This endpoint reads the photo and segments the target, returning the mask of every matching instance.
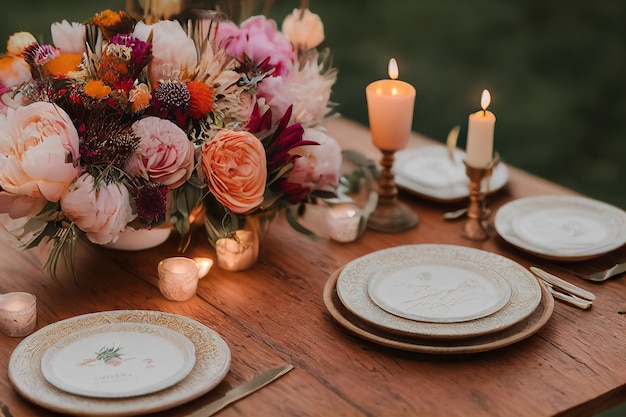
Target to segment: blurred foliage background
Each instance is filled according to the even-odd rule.
[[[505,162],[583,193],[626,209],[626,135],[626,84],[625,43],[626,2],[622,0],[571,0],[567,1],[523,0],[310,0],[310,9],[322,17],[326,32],[325,45],[331,49],[339,75],[333,96],[342,115],[367,125],[367,110],[364,90],[367,84],[377,79],[387,78],[387,63],[391,56],[399,62],[400,78],[414,85],[417,90],[413,130],[442,142],[453,125],[462,125],[459,146],[464,147],[468,114],[478,110],[481,90],[488,87],[492,96],[491,110],[497,115],[495,147]],[[39,39],[50,41],[49,24],[64,19],[82,22],[104,8],[124,9],[126,0],[100,0],[96,2],[23,0],[4,5],[0,21],[0,34],[3,39],[18,30],[29,30]],[[285,15],[300,4],[298,0],[275,0],[269,16],[281,23]]]

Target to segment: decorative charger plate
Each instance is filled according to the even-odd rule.
[[[62,338],[52,345],[44,354],[41,361],[42,373],[46,380],[61,390],[75,394],[103,398],[118,398],[142,395],[162,390],[179,382],[191,372],[195,363],[195,348],[192,342],[180,333],[165,327],[142,323],[111,323],[82,329]]]
[[[409,336],[424,338],[467,338],[498,331],[511,326],[529,316],[537,307],[541,298],[541,289],[537,280],[524,267],[509,259],[497,254],[463,246],[440,244],[415,244],[395,247],[374,252],[348,263],[341,271],[337,284],[337,293],[344,306],[353,314],[375,326],[386,331]],[[383,271],[389,271],[390,267],[397,271],[420,267],[429,269],[447,267],[453,270],[463,269],[468,274],[476,274],[494,280],[505,280],[510,287],[511,292],[507,303],[500,309],[489,315],[472,320],[455,322],[428,322],[409,319],[390,313],[378,305],[371,299],[368,288],[370,280]]]
[[[578,261],[593,258],[618,248],[626,243],[626,212],[614,206],[592,199],[577,196],[556,195],[521,198],[508,203],[498,210],[494,219],[494,225],[497,232],[505,241],[525,251],[550,260],[571,261]]]
[[[8,372],[10,381],[18,392],[27,399],[36,404],[56,412],[82,416],[130,416],[165,410],[190,401],[208,392],[221,382],[229,371],[231,356],[228,346],[218,333],[195,320],[179,315],[147,310],[119,310],[87,314],[67,319],[48,325],[22,340],[11,355]],[[154,325],[173,330],[181,334],[193,343],[196,357],[195,364],[189,374],[177,384],[154,393],[128,398],[98,398],[75,395],[59,389],[47,381],[42,374],[41,365],[45,352],[70,333],[78,332],[113,323],[137,323]]]
[[[544,286],[540,284],[541,292],[540,302],[535,310],[526,318],[512,326],[500,331],[479,336],[460,339],[440,339],[408,337],[385,331],[359,318],[346,309],[337,295],[336,286],[341,270],[338,270],[329,277],[324,289],[324,302],[331,316],[344,328],[365,340],[384,346],[407,351],[428,354],[470,354],[488,351],[505,347],[521,341],[536,333],[547,323],[551,316],[554,308],[554,299]]]
[[[454,150],[454,162],[449,158],[446,147],[441,145],[431,145],[396,152],[396,160],[394,170],[396,186],[431,200],[446,202],[452,202],[461,201],[469,197],[469,181],[463,161],[466,153],[458,148]],[[486,178],[482,184],[483,191],[493,193],[505,186],[508,180],[508,169],[504,163],[499,163],[494,169],[488,184]]]

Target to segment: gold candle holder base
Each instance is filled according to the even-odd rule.
[[[419,218],[417,214],[409,209],[408,207],[397,200],[398,191],[395,182],[393,173],[394,155],[395,151],[382,150],[383,157],[381,161],[382,171],[378,183],[378,201],[376,209],[369,215],[367,227],[373,230],[384,232],[398,232],[406,230],[415,226],[419,223]]]
[[[461,235],[469,240],[478,241],[483,241],[489,239],[489,233],[491,228],[488,220],[491,211],[486,208],[485,199],[486,193],[481,191],[481,183],[486,177],[488,181],[494,168],[499,162],[499,157],[497,153],[495,157],[492,161],[486,168],[478,168],[470,166],[464,161],[466,168],[466,173],[470,180],[469,191],[470,204],[467,210],[467,219],[462,228]]]

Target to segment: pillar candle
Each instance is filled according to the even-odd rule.
[[[413,114],[416,91],[413,86],[405,82],[397,80],[398,74],[397,62],[392,58],[389,63],[389,75],[391,79],[375,81],[367,86],[366,93],[370,128],[374,145],[381,150],[397,151],[407,146],[412,126]]]
[[[466,151],[466,163],[470,166],[477,168],[484,168],[488,166],[493,158],[493,153],[494,131],[496,118],[492,112],[486,110],[491,100],[489,91],[484,89],[481,98],[481,104],[482,110],[469,115]]]

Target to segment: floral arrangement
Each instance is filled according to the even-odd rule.
[[[60,255],[64,253],[71,262],[77,236],[83,233],[93,244],[113,243],[126,228],[149,228],[172,223],[184,237],[189,235],[190,215],[203,206],[212,226],[211,241],[233,235],[241,221],[260,213],[270,213],[335,190],[342,156],[338,145],[318,124],[332,113],[331,92],[337,73],[330,65],[328,52],[316,50],[324,38],[322,20],[307,8],[295,9],[284,21],[280,32],[275,21],[258,14],[238,24],[216,11],[198,10],[183,23],[170,17],[183,14],[183,9],[158,11],[158,1],[140,16],[105,10],[83,23],[60,22],[51,24],[52,43],[39,43],[30,33],[20,32],[8,38],[6,54],[0,58],[0,225],[17,248],[32,248],[44,243],[51,247],[45,268],[54,276]]]

